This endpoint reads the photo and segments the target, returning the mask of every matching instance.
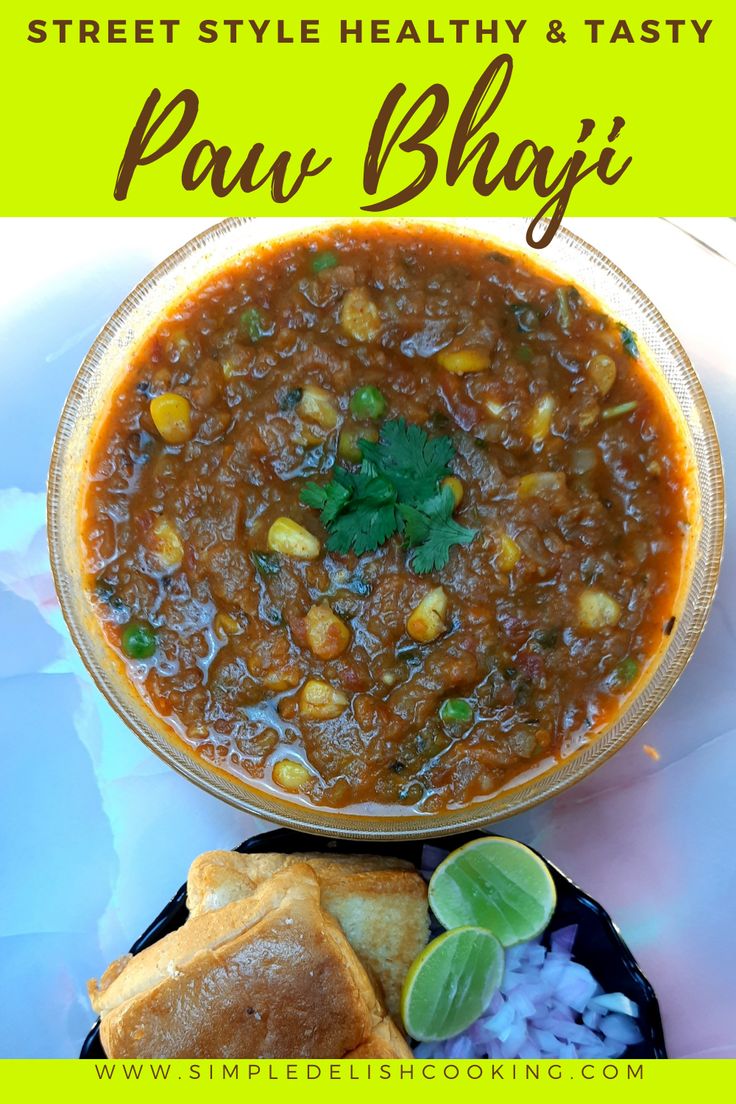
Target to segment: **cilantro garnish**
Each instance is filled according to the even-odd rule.
[[[454,497],[449,487],[442,487],[437,494],[417,508],[408,504],[401,503],[398,508],[404,522],[405,543],[411,550],[409,561],[412,568],[419,574],[441,569],[447,564],[451,547],[455,544],[469,544],[475,537],[476,531],[461,525],[453,519],[452,515],[455,505]]]
[[[455,504],[450,487],[440,487],[441,480],[451,472],[450,465],[455,450],[450,438],[443,436],[430,438],[421,427],[396,419],[384,423],[377,443],[361,439],[358,443],[362,458],[361,467],[354,472],[336,465],[332,470],[332,480],[323,486],[311,482],[306,484],[299,495],[302,504],[319,510],[321,519],[329,533],[326,545],[329,550],[342,554],[352,551],[358,555],[374,550],[396,534],[403,536],[412,569],[421,574],[440,569],[446,565],[453,544],[470,544],[477,532],[457,523],[452,516]]]
[[[407,423],[402,419],[385,422],[378,442],[359,441],[362,456],[375,467],[376,472],[395,485],[398,501],[417,505],[435,494],[440,480],[451,473],[450,462],[454,455],[454,447],[450,438],[445,436],[430,438],[420,426]]]
[[[630,329],[623,325],[620,326],[622,344],[625,350],[631,357],[636,359],[640,356],[635,334]]]

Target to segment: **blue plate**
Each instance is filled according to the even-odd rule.
[[[578,925],[574,953],[576,959],[588,968],[606,992],[620,992],[637,1004],[639,1009],[638,1025],[644,1037],[641,1042],[627,1049],[625,1058],[667,1058],[659,1005],[654,992],[606,911],[540,855],[554,879],[557,892],[557,904],[549,929],[554,931],[571,924]],[[385,842],[338,840],[310,835],[287,829],[278,829],[252,837],[235,849],[244,853],[292,853],[308,851],[379,854],[406,859],[421,869],[423,847],[449,852],[484,835],[477,832],[429,841]],[[129,950],[134,955],[180,927],[188,918],[185,883]],[[100,1040],[98,1020],[85,1039],[79,1056],[84,1059],[105,1059]]]

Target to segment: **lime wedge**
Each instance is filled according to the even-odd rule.
[[[504,951],[497,939],[484,928],[465,926],[446,932],[428,944],[411,966],[402,989],[401,1012],[405,1028],[409,1035],[419,1041],[436,1041],[449,1038],[465,1030],[482,1014],[502,979],[504,966]]]
[[[492,932],[504,947],[535,938],[547,927],[556,904],[556,893],[554,883],[546,864],[528,848],[514,841],[500,837],[473,841],[452,853],[434,870],[429,887],[429,901],[434,914],[446,929],[469,925],[485,928]]]

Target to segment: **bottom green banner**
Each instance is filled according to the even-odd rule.
[[[14,1060],[0,1061],[0,1088],[7,1093],[48,1092],[61,1102],[94,1092],[107,1101],[127,1100],[134,1094],[136,1102],[175,1097],[182,1102],[199,1100],[204,1089],[209,1098],[229,1099],[245,1086],[268,1093],[273,1101],[289,1101],[298,1093],[300,1104],[342,1102],[347,1090],[355,1101],[374,1099],[378,1093],[445,1103],[448,1092],[493,1091],[519,1100],[562,1099],[569,1102],[597,1099],[611,1100],[639,1098],[648,1102],[672,1098],[672,1093],[701,1093],[736,1086],[736,1063],[727,1060],[507,1061],[390,1061],[260,1061],[234,1060],[116,1061]]]

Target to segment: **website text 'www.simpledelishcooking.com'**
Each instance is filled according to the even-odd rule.
[[[234,1062],[175,1063],[146,1062],[94,1063],[97,1080],[153,1081],[184,1080],[195,1081],[240,1081],[253,1082],[276,1081],[438,1081],[553,1081],[566,1079],[644,1081],[644,1067],[642,1063],[619,1062],[547,1062],[531,1063],[495,1061],[477,1062],[346,1063],[342,1062],[299,1063],[287,1062],[278,1063]]]

